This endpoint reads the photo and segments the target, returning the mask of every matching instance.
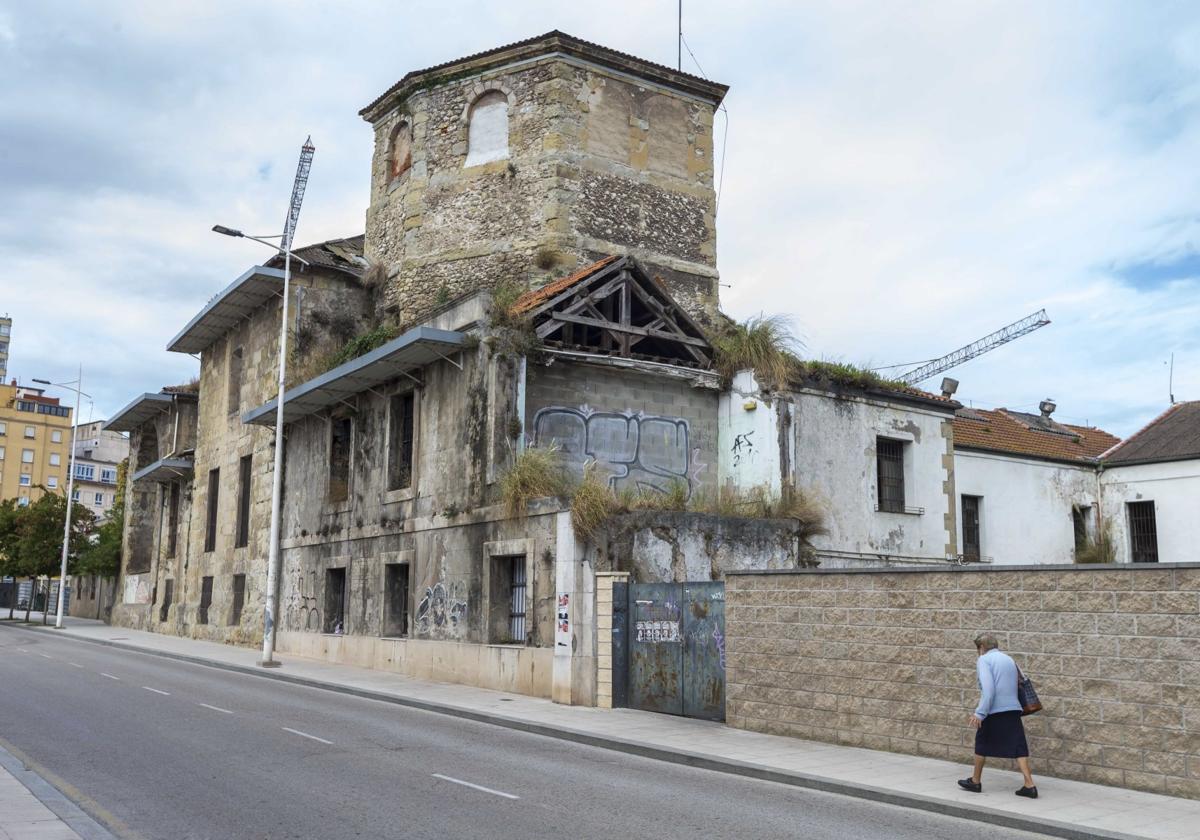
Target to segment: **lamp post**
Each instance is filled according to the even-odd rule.
[[[214,224],[213,231],[227,236],[250,239],[265,245],[284,256],[283,295],[278,358],[277,408],[276,413],[269,551],[264,620],[263,654],[259,666],[267,668],[280,666],[274,658],[275,631],[280,567],[280,526],[282,461],[283,409],[286,373],[286,359],[290,277],[290,263],[293,258],[307,266],[307,262],[291,253],[290,242],[284,241],[277,245],[267,240],[276,238],[283,239],[283,235],[271,236],[250,236],[238,230]]]
[[[66,510],[60,572],[60,582],[57,600],[57,614],[55,628],[62,629],[63,627],[70,533],[71,529],[73,501],[73,486],[75,470],[75,459],[77,432],[80,405],[82,380],[82,366],[80,365],[78,378],[74,382],[60,383],[53,383],[47,380],[34,378],[32,381],[50,386],[68,388],[76,393],[76,403],[72,423],[71,446],[68,465],[68,483],[66,493]]]

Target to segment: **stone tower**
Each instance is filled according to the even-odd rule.
[[[411,324],[442,303],[475,290],[513,280],[537,286],[608,255],[634,255],[697,318],[707,323],[717,309],[716,241],[712,135],[713,116],[728,87],[555,32],[409,74],[360,112],[374,128],[375,140],[365,246],[367,257],[385,267],[389,276],[381,304],[403,324]]]

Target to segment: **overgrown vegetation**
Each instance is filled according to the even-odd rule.
[[[25,577],[31,580],[31,596],[26,608],[26,622],[37,590],[37,578],[59,575],[63,536],[64,521],[67,511],[67,498],[40,486],[42,494],[37,500],[23,507],[18,506],[16,498],[0,501],[0,577]],[[90,510],[77,503],[72,503],[70,540],[68,554],[69,572],[74,570],[80,554],[87,548],[94,525],[94,517]],[[46,620],[48,609],[43,611],[43,624]],[[10,606],[9,618],[14,612]]]
[[[790,319],[784,316],[767,316],[759,314],[742,322],[727,325],[713,341],[716,368],[727,388],[737,370],[753,369],[757,380],[764,388],[780,391],[796,380],[813,380],[833,386],[867,388],[903,388],[904,383],[881,376],[873,371],[849,363],[801,359],[799,354],[803,345],[793,331]]]
[[[503,281],[493,288],[491,303],[488,313],[488,324],[491,334],[488,339],[488,346],[494,354],[516,358],[522,356],[536,358],[542,349],[543,343],[537,335],[531,318],[526,313],[518,313],[515,309],[516,302],[529,289],[523,284],[511,281]]]
[[[1076,550],[1075,555],[1075,562],[1079,564],[1102,564],[1115,562],[1115,546],[1108,523],[1104,523],[1098,530],[1096,535],[1087,539],[1084,547]]]
[[[530,447],[525,449],[516,455],[511,466],[502,477],[500,484],[501,494],[508,516],[515,518],[525,517],[529,502],[538,498],[567,495],[570,489],[569,477],[559,451],[555,449]]]
[[[95,575],[107,578],[115,577],[119,573],[121,556],[122,536],[125,518],[125,493],[128,471],[129,460],[125,459],[118,466],[116,487],[113,506],[110,510],[108,518],[97,528],[91,542],[82,549],[74,574]]]

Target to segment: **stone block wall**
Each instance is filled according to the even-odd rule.
[[[992,632],[1034,681],[1046,710],[1025,719],[1035,773],[1200,799],[1200,564],[1123,566],[966,567],[951,571],[912,569],[727,573],[728,724],[744,729],[966,762],[973,754],[973,732],[965,722],[979,700],[972,640],[978,632]]]

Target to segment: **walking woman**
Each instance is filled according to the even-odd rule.
[[[996,638],[989,634],[981,634],[974,639],[978,654],[977,671],[981,694],[979,703],[969,721],[976,730],[973,776],[957,782],[962,789],[978,793],[982,791],[981,776],[987,757],[1015,758],[1024,779],[1023,787],[1015,792],[1018,797],[1038,798],[1038,792],[1031,774],[1028,758],[1029,752],[1021,717],[1023,708],[1018,701],[1018,669],[1013,659],[999,650]]]

